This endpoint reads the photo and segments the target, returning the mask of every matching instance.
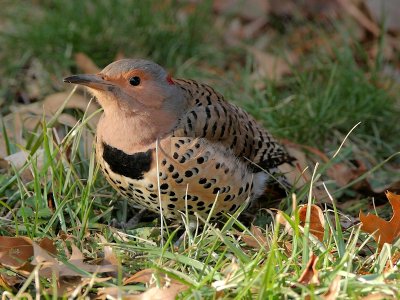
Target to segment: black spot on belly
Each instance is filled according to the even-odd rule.
[[[129,155],[124,152],[105,143],[103,143],[104,150],[103,154],[103,158],[109,165],[112,171],[115,173],[138,180],[143,179],[144,173],[149,171],[152,160],[152,149],[150,149],[146,152],[140,152],[133,154]]]

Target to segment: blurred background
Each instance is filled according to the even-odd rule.
[[[191,78],[210,84],[230,100],[245,108],[278,137],[298,146],[301,151],[317,153],[318,159],[329,159],[344,139],[346,135],[357,123],[362,122],[349,137],[341,153],[346,162],[345,173],[354,177],[378,164],[399,151],[400,32],[400,7],[397,0],[217,0],[210,1],[156,0],[137,1],[133,0],[63,1],[11,1],[3,0],[0,15],[0,111],[7,122],[14,119],[15,113],[35,104],[37,109],[28,113],[41,115],[40,110],[48,97],[71,88],[62,82],[62,77],[75,73],[97,71],[116,59],[124,57],[150,59],[164,66],[175,77]],[[377,191],[381,191],[399,180],[398,160],[394,159],[387,164],[387,169],[368,183]],[[12,143],[7,143],[7,152],[12,152]],[[78,104],[70,111],[83,109]]]

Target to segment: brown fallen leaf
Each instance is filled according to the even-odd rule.
[[[14,268],[19,268],[23,266],[33,254],[32,242],[29,238],[25,237],[10,237],[0,236],[0,264],[7,267]]]
[[[21,169],[29,159],[29,154],[25,151],[21,151],[14,153],[3,158],[0,158],[0,168],[7,170],[13,167],[17,171]],[[34,179],[32,167],[30,166],[20,173],[20,177],[24,182],[28,182]],[[37,162],[37,168],[41,169],[43,165],[44,157],[44,150],[38,149],[33,156],[33,160]]]
[[[109,299],[110,296],[115,299],[134,300],[175,300],[178,294],[188,288],[187,286],[180,284],[171,284],[170,286],[162,288],[153,287],[142,293],[138,294],[126,293],[128,292],[124,291],[117,287],[111,287],[103,288],[99,289],[96,299]]]
[[[159,270],[152,269],[148,268],[150,269],[144,269],[139,271],[133,275],[129,277],[124,279],[123,284],[127,285],[131,283],[142,283],[146,284],[150,287],[156,287],[156,285],[157,281],[160,285],[164,287],[172,285],[183,285],[182,283],[172,278],[169,278],[166,274]],[[158,281],[154,280],[156,275],[158,277]]]
[[[40,265],[39,271],[39,275],[46,278],[51,278],[54,273],[57,279],[68,276],[86,277],[86,276],[70,267],[69,264],[73,265],[77,268],[89,273],[94,273],[117,272],[117,266],[109,264],[105,265],[93,265],[83,262],[84,258],[83,255],[75,245],[71,244],[72,252],[68,260],[68,265],[56,259],[57,251],[52,240],[46,238],[37,243],[26,237],[8,237],[0,236],[0,265],[6,266],[15,270],[23,276],[28,276],[35,265]]]
[[[270,6],[268,1],[260,0],[245,0],[247,1],[239,0],[213,0],[213,9],[219,14],[224,14],[235,15],[240,17],[246,20],[253,20],[261,18],[266,18],[268,14]]]
[[[14,286],[8,282],[4,275],[7,275],[5,274],[0,274],[0,288],[7,291],[11,291],[11,287]]]
[[[129,297],[129,299],[136,300],[175,300],[178,294],[188,288],[187,286],[180,284],[171,284],[170,286],[162,288],[154,287],[151,288],[146,291],[145,292],[138,295],[133,295]]]
[[[247,46],[246,48],[249,53],[253,55],[257,69],[257,70],[253,77],[255,77],[254,79],[267,79],[279,81],[283,76],[291,72],[291,68],[289,64],[293,64],[298,61],[298,57],[293,53],[288,52],[286,56],[287,60],[270,53],[265,52],[260,50],[255,47]]]
[[[389,222],[377,216],[369,214],[365,215],[360,211],[359,218],[361,222],[361,230],[365,232],[373,235],[373,237],[378,244],[380,248],[386,243],[391,244],[400,236],[400,196],[387,191],[386,195],[393,210],[393,215]]]
[[[346,12],[354,18],[359,24],[376,37],[378,37],[381,31],[378,25],[377,25],[364,14],[354,1],[342,0],[337,0],[337,1],[344,10]]]
[[[364,297],[358,299],[361,300],[397,300],[398,298],[392,295],[391,295],[384,293],[379,292],[377,293],[372,293]]]
[[[312,284],[320,284],[320,282],[318,276],[318,270],[316,270],[316,265],[318,261],[318,256],[312,254],[311,258],[309,260],[305,269],[298,280],[298,282],[305,285]]]
[[[330,178],[334,179],[338,186],[342,187],[346,185],[352,181],[356,179],[368,171],[365,165],[359,159],[357,162],[357,166],[350,166],[349,164],[343,163],[339,163],[335,164],[330,168],[327,170],[327,174]]]
[[[324,236],[325,220],[321,208],[313,204],[310,209],[311,209],[310,216],[310,224],[309,222],[310,228],[310,233],[317,237],[322,243],[323,241]],[[304,227],[306,223],[306,219],[307,209],[308,205],[302,205],[299,210],[299,213],[300,225]]]
[[[37,127],[44,117],[49,121],[69,97],[69,93],[62,92],[49,95],[42,101],[27,105],[15,106],[10,106],[11,113],[5,116],[3,119],[9,139],[14,143],[25,145],[26,143],[22,137],[23,130],[30,131],[37,131]],[[12,164],[18,170],[24,166],[29,156],[28,152],[22,151],[7,155],[6,145],[3,137],[0,133],[0,168],[7,170]],[[86,110],[88,116],[96,112],[99,107],[94,100],[90,102],[90,98],[77,94],[73,94],[65,105],[65,109],[76,109],[85,112]],[[89,129],[84,128],[82,134],[82,140],[85,146],[86,153],[90,155],[92,149],[93,139],[93,134]],[[78,121],[74,116],[66,113],[61,113],[58,118],[58,124],[62,124],[71,127],[75,126]],[[33,177],[31,168],[30,167],[21,173],[21,177],[24,182],[32,181]],[[35,158],[39,169],[43,166],[43,150],[39,149],[35,154]],[[100,114],[95,115],[87,121],[91,128],[95,128],[99,119]],[[57,131],[61,140],[67,132],[61,133]]]
[[[265,236],[262,232],[260,228],[252,224],[250,230],[251,234],[253,235],[245,234],[240,234],[240,236],[243,241],[246,245],[255,249],[258,250],[262,248],[269,249],[268,244],[268,242]]]
[[[292,0],[269,0],[271,7],[272,13],[279,16],[288,18],[289,16],[293,16],[292,17],[301,15],[302,17],[306,17],[316,19],[320,19],[326,17],[330,17],[332,20],[337,14],[337,5],[336,0],[326,0],[322,1],[318,0],[304,0],[300,1]]]
[[[217,292],[223,291],[224,289],[231,288],[238,285],[235,281],[235,276],[240,268],[235,258],[232,258],[231,262],[222,268],[221,273],[223,275],[221,280],[217,280],[211,283],[212,287],[216,289]]]
[[[80,52],[75,54],[75,60],[76,64],[80,70],[82,70],[83,73],[95,74],[100,72],[102,70],[93,62],[94,61],[85,54]]]
[[[388,260],[385,266],[385,268],[383,272],[384,273],[392,272],[397,270],[397,266],[399,266],[400,264],[400,251],[398,248],[391,257],[390,260]]]
[[[307,158],[304,152],[299,149],[299,148],[291,146],[288,141],[284,141],[287,150],[290,156],[295,159],[291,164],[287,163],[282,164],[278,166],[279,171],[284,174],[290,184],[298,189],[302,187],[311,180],[312,175],[308,166]]]
[[[145,269],[138,271],[138,272],[128,278],[124,279],[123,284],[126,285],[132,283],[148,283],[150,282],[155,271],[154,269]]]
[[[116,267],[116,271],[120,265],[119,261],[114,252],[112,247],[108,245],[105,245],[103,249],[104,253],[104,257],[101,263],[101,265],[112,265]],[[107,242],[106,238],[103,236],[99,234],[97,234],[97,235],[102,243],[106,244]],[[113,272],[108,275],[115,277],[119,276],[118,275],[117,272]]]
[[[46,293],[53,296],[62,297],[67,297],[73,295],[71,294],[77,295],[81,295],[82,290],[87,286],[91,286],[96,283],[99,283],[109,281],[113,277],[97,278],[93,277],[89,278],[82,278],[78,276],[73,276],[69,277],[62,277],[58,280],[57,284],[57,288],[54,293],[53,287],[46,289]]]
[[[331,283],[329,286],[328,290],[322,295],[321,296],[322,299],[327,300],[336,300],[339,294],[340,290],[340,284],[341,276],[337,275],[335,278]]]
[[[387,0],[383,1],[379,0],[365,0],[364,2],[369,11],[377,24],[381,24],[384,23],[387,29],[396,32],[400,32],[400,15],[399,4],[398,0]]]

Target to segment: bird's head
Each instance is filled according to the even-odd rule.
[[[151,111],[163,110],[177,113],[180,110],[185,106],[184,99],[181,89],[177,86],[165,70],[160,66],[153,62],[141,59],[123,59],[112,63],[107,66],[98,74],[85,74],[75,75],[65,78],[64,82],[77,84],[86,86],[92,94],[96,97],[106,113],[109,111],[130,114],[151,114]]]

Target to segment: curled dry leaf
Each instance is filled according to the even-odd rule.
[[[178,294],[183,291],[187,289],[187,286],[180,284],[172,284],[168,287],[161,288],[153,287],[142,293],[138,294],[128,293],[125,291],[123,291],[117,287],[111,287],[99,289],[96,299],[108,299],[111,297],[115,299],[134,300],[175,300]]]
[[[250,231],[253,235],[243,234],[245,233],[240,234],[241,237],[244,243],[248,246],[257,250],[263,248],[268,249],[268,243],[266,238],[259,227],[255,226],[252,223]]]
[[[289,64],[293,64],[297,62],[298,58],[294,53],[287,52],[286,56],[286,60],[270,53],[264,52],[256,48],[251,46],[247,46],[246,48],[249,53],[253,55],[257,69],[257,71],[254,75],[255,79],[262,79],[267,78],[267,79],[279,81],[283,76],[291,72],[291,68]]]
[[[178,294],[183,291],[187,289],[187,286],[180,284],[171,284],[170,286],[162,288],[154,287],[149,289],[145,292],[141,294],[137,295],[133,295],[128,299],[137,300],[175,300]]]
[[[219,14],[227,14],[231,15],[233,14],[242,18],[246,20],[253,20],[261,18],[266,18],[269,12],[270,6],[268,1],[262,0],[245,0],[247,1],[239,0],[213,0],[213,6],[214,10]]]
[[[311,205],[310,220],[309,226],[310,230],[310,233],[317,237],[322,243],[323,241],[325,226],[325,221],[324,216],[322,211],[319,207],[315,205]],[[290,234],[292,234],[292,229],[290,224],[281,213],[283,212],[278,210],[276,218],[279,223],[285,226],[285,230]],[[306,221],[306,217],[308,205],[302,205],[299,209],[299,215],[300,225],[304,228]],[[294,220],[294,217],[291,218]]]
[[[75,54],[75,61],[79,69],[83,71],[82,72],[91,74],[95,74],[100,72],[102,70],[92,61],[93,60],[86,55],[86,54],[80,52]]]
[[[321,296],[322,299],[327,300],[333,300],[337,299],[338,296],[340,291],[340,284],[341,276],[337,275],[335,278],[331,283],[329,286],[328,290]]]
[[[0,168],[6,170],[10,169],[11,166],[17,170],[21,169],[29,159],[29,153],[24,151],[20,151],[13,154],[7,156],[3,158],[0,158]],[[44,150],[39,148],[35,153],[32,159],[37,162],[36,166],[40,169],[42,168],[44,159]],[[25,182],[30,182],[33,178],[33,171],[31,167],[26,168],[20,175],[21,179]]]
[[[104,265],[112,265],[116,267],[116,269],[118,268],[119,264],[119,262],[114,252],[113,251],[112,247],[108,245],[104,245],[103,249],[104,253],[104,259],[103,259],[101,264]],[[106,244],[107,242],[106,238],[103,236],[99,234],[97,234],[97,235],[103,244]],[[110,276],[117,277],[118,274],[115,272],[113,273],[111,273]]]
[[[217,292],[220,292],[226,289],[233,288],[231,287],[235,287],[239,284],[237,283],[238,277],[234,275],[236,275],[238,270],[240,270],[240,267],[237,262],[235,258],[233,258],[231,262],[221,270],[221,274],[223,275],[222,280],[217,280],[212,283],[212,287],[216,289]]]
[[[278,166],[279,171],[284,174],[290,184],[298,189],[302,187],[311,179],[312,175],[309,170],[308,165],[307,158],[304,152],[295,147],[293,147],[289,141],[283,141],[289,154],[295,160],[291,164],[287,163],[282,164]]]
[[[323,241],[325,226],[325,220],[321,208],[313,204],[310,208],[310,219],[309,223],[310,233],[317,237],[322,243]],[[299,214],[300,224],[304,227],[306,223],[306,218],[308,205],[302,205],[299,210]]]
[[[146,284],[151,287],[156,287],[156,283],[158,282],[162,287],[177,286],[185,286],[185,285],[178,281],[174,279],[167,277],[169,276],[161,271],[153,269],[144,269],[139,271],[133,275],[125,279],[124,280],[123,284],[126,285],[133,283],[142,283]],[[158,277],[158,281],[154,280],[156,275]]]
[[[367,168],[361,161],[357,160],[357,166],[351,166],[345,163],[339,163],[334,165],[327,170],[327,174],[330,178],[334,179],[338,186],[342,187],[346,185],[352,181],[356,179],[366,172],[367,172]],[[369,184],[365,181],[358,184],[358,186],[354,188],[361,188],[361,185]]]
[[[87,277],[80,272],[71,269],[70,264],[85,272],[92,273],[97,273],[114,272],[118,269],[113,265],[92,265],[83,262],[84,257],[80,251],[75,245],[71,244],[72,249],[72,253],[68,260],[68,265],[56,259],[57,251],[53,241],[46,238],[37,243],[26,237],[8,237],[0,236],[0,265],[6,266],[15,270],[23,276],[28,276],[35,265],[40,265],[39,271],[39,275],[46,278],[52,278],[54,273],[57,279],[68,276]]]
[[[399,4],[398,0],[387,0],[383,1],[379,0],[364,0],[366,6],[373,17],[376,23],[376,24],[380,24],[384,23],[387,28],[392,31],[400,32],[400,13]]]
[[[358,299],[363,300],[397,300],[398,298],[396,296],[387,294],[386,293],[378,292],[376,293],[372,293],[364,297]]]
[[[92,286],[96,283],[105,282],[113,278],[110,277],[100,278],[93,277],[89,278],[82,278],[78,276],[74,276],[70,277],[61,277],[58,282],[57,287],[55,295],[52,287],[45,290],[47,294],[55,296],[64,298],[68,296],[75,295],[75,297],[71,297],[71,299],[75,299],[76,296],[82,294],[82,290],[88,286]]]
[[[4,266],[17,269],[23,266],[33,255],[32,241],[26,237],[10,237],[0,236],[0,264]]]
[[[151,280],[155,271],[154,269],[145,269],[141,270],[136,273],[128,278],[125,279],[123,283],[125,285],[132,283],[150,283]]]
[[[380,29],[378,25],[377,25],[364,14],[354,1],[342,0],[337,0],[340,5],[343,9],[346,12],[350,15],[364,28],[371,33],[376,37],[378,37],[380,33]]]
[[[43,116],[49,121],[64,103],[69,96],[69,93],[63,92],[54,94],[47,96],[43,101],[27,105],[15,106],[10,107],[12,112],[3,118],[4,123],[7,130],[8,137],[12,142],[25,145],[22,135],[22,130],[32,131],[37,130],[37,126],[42,120]],[[21,169],[25,164],[29,156],[28,152],[22,151],[8,155],[4,137],[0,133],[0,168],[5,169],[9,169],[11,165],[17,170]],[[85,112],[86,110],[88,116],[93,114],[99,107],[96,103],[88,98],[78,94],[73,94],[66,105],[64,109],[76,109]],[[75,126],[78,121],[75,117],[66,113],[62,113],[58,118],[58,123],[71,127]],[[93,141],[93,134],[84,128],[82,139],[85,144],[86,153],[91,153]],[[32,181],[33,177],[31,169],[27,168],[20,176],[24,182]],[[35,154],[34,158],[37,162],[39,170],[43,165],[43,150],[39,149]],[[97,114],[87,121],[91,128],[95,128],[101,114]],[[61,134],[60,138],[64,137]]]
[[[390,259],[387,262],[384,269],[383,273],[386,273],[396,271],[399,269],[400,265],[400,249],[397,249]]]
[[[318,276],[318,270],[316,269],[316,265],[318,261],[318,257],[316,255],[312,254],[311,258],[309,260],[305,269],[298,280],[298,282],[305,285],[312,284],[320,284],[320,282]]]
[[[361,230],[368,233],[372,234],[375,240],[379,245],[381,247],[386,243],[392,244],[400,235],[400,196],[387,191],[386,195],[393,210],[393,215],[389,222],[377,216],[369,214],[365,215],[360,211],[359,218],[361,222]]]

